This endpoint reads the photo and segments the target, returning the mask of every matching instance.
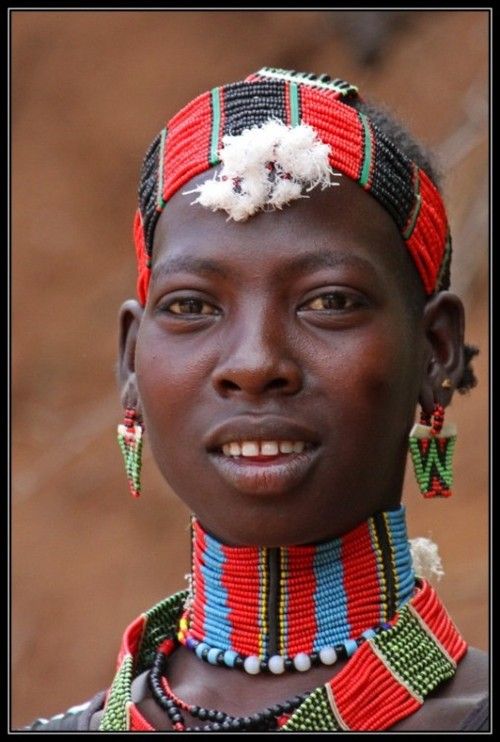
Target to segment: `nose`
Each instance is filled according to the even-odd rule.
[[[291,354],[286,332],[282,324],[270,319],[270,313],[263,311],[257,317],[254,310],[252,315],[232,328],[232,335],[223,345],[220,359],[212,375],[213,386],[221,397],[240,396],[254,397],[280,395],[293,395],[300,391],[303,385],[303,372],[297,359]]]

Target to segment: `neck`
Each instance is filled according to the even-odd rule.
[[[198,652],[205,650],[205,659],[210,648],[266,660],[273,656],[292,658],[301,653],[314,654],[325,648],[343,645],[348,655],[356,648],[356,640],[392,618],[398,609],[412,597],[415,579],[407,536],[404,507],[397,510],[376,514],[344,536],[314,545],[271,548],[258,546],[232,547],[223,544],[207,533],[197,521],[193,519],[192,576],[192,592],[181,630],[182,641]]]

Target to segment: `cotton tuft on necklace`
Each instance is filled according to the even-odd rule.
[[[235,221],[243,222],[258,211],[281,209],[292,201],[308,196],[304,193],[320,185],[322,189],[339,184],[330,180],[341,173],[334,173],[329,163],[330,146],[320,141],[314,129],[306,123],[291,127],[277,119],[271,119],[261,125],[246,129],[238,136],[224,135],[219,153],[222,168],[214,176],[186,194],[200,194],[191,204],[199,204],[214,211],[223,210]]]

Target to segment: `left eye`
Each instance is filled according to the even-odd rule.
[[[308,301],[299,308],[302,310],[335,310],[340,311],[354,308],[358,306],[362,306],[363,302],[359,298],[342,291],[332,291],[316,297]]]
[[[178,315],[211,315],[218,314],[217,309],[209,303],[200,299],[192,297],[180,299],[171,302],[166,308],[168,312]]]

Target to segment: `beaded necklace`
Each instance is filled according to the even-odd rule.
[[[195,519],[192,524],[192,593],[187,610],[181,619],[177,639],[200,659],[212,664],[242,669],[251,674],[262,672],[306,671],[317,663],[332,664],[353,654],[361,641],[367,639],[411,597],[415,581],[405,523],[403,507],[396,510],[374,515],[345,536],[314,545],[281,547],[274,549],[259,547],[227,547],[206,532]]]
[[[285,714],[291,713],[277,731],[380,731],[391,728],[396,722],[418,711],[428,694],[454,675],[457,664],[466,652],[467,646],[431,586],[424,580],[418,582],[414,597],[390,620],[390,628],[367,640],[332,680],[314,690],[294,710],[283,704]],[[188,592],[182,591],[161,602],[135,620],[125,631],[117,662],[117,671],[107,696],[99,731],[155,731],[132,700],[132,680],[153,665],[160,646],[167,640],[175,644],[175,631]]]

